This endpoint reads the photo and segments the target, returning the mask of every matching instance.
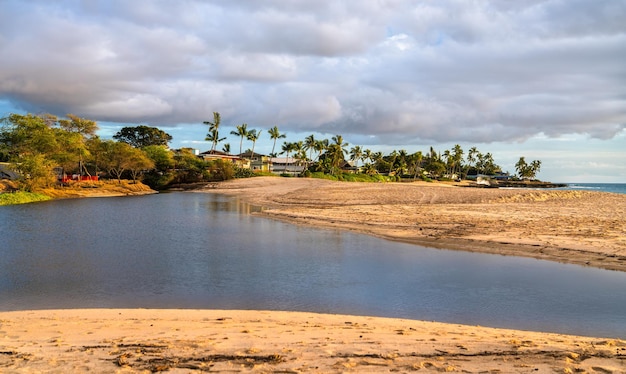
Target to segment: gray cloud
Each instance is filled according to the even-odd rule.
[[[293,1],[142,1],[60,2],[3,0],[0,9],[0,98],[31,112],[73,113],[103,121],[171,126],[198,123],[208,119],[218,110],[227,124],[247,123],[261,128],[277,125],[285,131],[312,131],[361,136],[384,145],[423,141],[448,142],[522,141],[541,133],[553,137],[576,133],[607,140],[626,129],[626,5],[624,1],[551,0],[470,2],[457,0],[425,1],[396,0],[347,2]]]

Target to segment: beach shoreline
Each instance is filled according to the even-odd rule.
[[[535,372],[590,372],[617,373],[626,370],[626,342],[618,339],[595,338],[388,318],[295,312],[224,310],[79,309],[0,312],[0,371],[19,372],[113,372],[126,373],[163,371],[174,372],[204,371],[301,373],[356,372],[492,372],[520,373]]]
[[[351,231],[427,247],[533,258],[626,272],[626,204],[626,195],[586,191],[464,188],[449,184],[420,182],[408,183],[375,183],[341,182],[304,178],[255,177],[218,183],[199,191],[235,196],[262,209],[254,214],[296,224]]]
[[[391,372],[477,372],[506,373],[553,372],[565,373],[586,372],[626,373],[626,340],[603,337],[589,337],[392,318],[280,311],[156,309],[71,309],[67,310],[32,310],[0,312],[0,371],[23,373],[109,372],[128,373],[165,371],[171,372],[216,371],[266,373]],[[625,197],[621,195],[573,191],[535,191],[461,188],[448,184],[412,183],[344,183],[313,179],[258,177],[213,184],[197,192],[222,194],[238,198],[245,205],[260,207],[249,211],[263,217],[322,228],[346,230],[432,247],[530,257],[623,271],[626,248],[623,237]]]

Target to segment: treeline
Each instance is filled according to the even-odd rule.
[[[0,120],[0,162],[9,162],[18,174],[21,188],[28,191],[55,185],[66,176],[96,176],[119,180],[124,179],[141,180],[153,188],[160,189],[176,184],[223,180],[254,175],[249,169],[242,169],[229,161],[206,161],[195,155],[191,149],[170,150],[168,145],[172,137],[160,129],[146,126],[124,127],[108,141],[96,136],[97,122],[69,114],[64,119],[52,115],[12,114]],[[276,153],[277,141],[287,137],[275,126],[266,132],[272,144],[271,156],[285,155],[288,163],[293,162],[298,166],[302,176],[324,175],[339,179],[354,179],[354,174],[378,180],[384,175],[386,180],[411,179],[463,179],[471,175],[493,175],[503,170],[495,162],[491,153],[483,153],[473,147],[466,153],[459,144],[450,149],[439,152],[432,147],[426,152],[419,151],[410,153],[405,150],[395,150],[385,155],[360,146],[350,146],[340,134],[328,139],[315,139],[313,134],[300,141],[290,142],[284,141]],[[229,133],[239,137],[239,154],[242,150],[244,139],[251,141],[252,149],[247,149],[253,159],[256,142],[261,138],[262,130],[250,129],[245,122]],[[211,143],[211,150],[215,152],[219,144],[227,138],[220,136],[220,115],[215,111],[213,121],[204,122],[209,128],[205,139]],[[527,163],[522,156],[516,165],[519,178],[534,179],[542,163],[537,160]],[[230,144],[225,143],[222,149],[225,153],[231,153]]]
[[[317,172],[333,175],[340,179],[347,169],[346,161],[351,161],[351,172],[360,173],[372,176],[381,175],[392,176],[397,179],[401,178],[440,179],[465,179],[469,175],[493,175],[503,170],[496,164],[491,153],[483,153],[473,146],[466,154],[460,145],[455,145],[452,149],[438,152],[431,146],[428,152],[417,151],[411,154],[405,150],[395,150],[387,155],[356,145],[351,147],[340,134],[328,139],[315,139],[313,134],[298,142],[283,142],[280,152],[275,152],[277,140],[287,137],[275,126],[267,131],[272,144],[271,158],[280,154],[285,155],[304,168],[304,176]],[[211,142],[211,150],[216,150],[220,142],[227,138],[220,135],[221,118],[219,112],[213,112],[213,121],[207,121],[203,123],[209,126],[205,140]],[[240,154],[244,138],[252,143],[251,154],[263,130],[249,129],[247,123],[235,126],[236,130],[229,133],[240,138],[239,147]],[[540,168],[541,162],[536,160],[527,164],[522,156],[516,166],[519,178],[534,179]],[[231,145],[225,142],[223,151],[230,153]]]
[[[97,176],[116,180],[129,179],[136,181],[141,179],[155,189],[175,183],[188,183],[206,180],[232,178],[235,174],[235,169],[232,165],[218,161],[214,162],[206,162],[198,158],[189,149],[174,153],[166,146],[173,137],[159,129],[145,126],[125,127],[114,136],[114,140],[104,140],[95,134],[98,129],[97,122],[70,114],[64,119],[52,115],[13,114],[1,119],[0,132],[0,162],[8,162],[18,176],[18,182],[22,190],[31,191],[57,185],[67,176],[66,180],[75,175],[79,178]]]

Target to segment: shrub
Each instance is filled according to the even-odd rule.
[[[50,197],[39,193],[35,193],[27,192],[19,191],[21,192],[7,193],[0,193],[0,206],[5,205],[10,205],[30,203],[35,202],[46,201],[51,199]]]

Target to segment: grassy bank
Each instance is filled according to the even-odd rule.
[[[19,191],[20,192],[4,193],[0,193],[0,206],[7,205],[25,204],[28,203],[46,201],[51,199],[51,197],[38,193],[34,193]]]

